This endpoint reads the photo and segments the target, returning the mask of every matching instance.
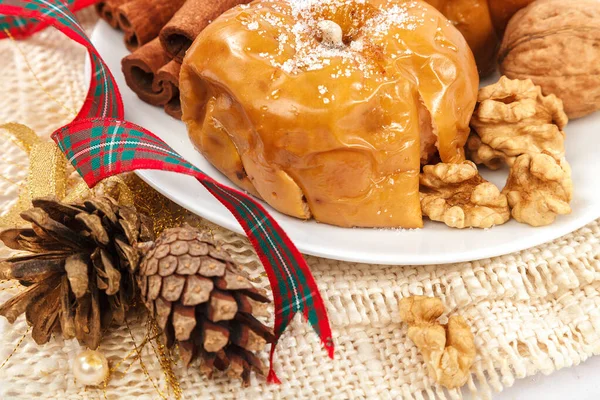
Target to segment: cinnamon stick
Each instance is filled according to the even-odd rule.
[[[163,46],[167,52],[172,58],[181,63],[187,50],[198,35],[215,19],[228,10],[240,4],[247,4],[253,0],[187,0],[160,32],[160,39]]]
[[[103,0],[98,2],[95,6],[98,15],[108,23],[114,28],[120,28],[119,22],[116,16],[116,12],[118,7],[130,1],[131,0]]]
[[[164,109],[166,113],[174,118],[181,120],[182,118],[182,111],[180,99],[179,84],[179,76],[182,64],[173,59],[159,70],[156,75],[156,87],[161,89],[168,93],[171,93],[170,98],[164,105]]]
[[[138,96],[142,100],[153,105],[164,105],[170,99],[171,95],[163,90],[155,90],[153,85],[157,71],[169,62],[170,58],[167,53],[163,50],[158,39],[156,39],[143,46],[133,53],[122,59],[122,70],[127,84]]]
[[[127,84],[138,96],[142,100],[152,105],[164,107],[166,112],[170,115],[181,120],[181,107],[179,99],[179,73],[181,66],[179,63],[171,60],[160,44],[158,38],[156,38],[122,60],[122,70]]]
[[[117,8],[117,17],[119,25],[125,32],[125,44],[130,51],[135,51],[140,47],[156,38],[163,27],[173,16],[180,7],[184,4],[185,0],[131,0]]]

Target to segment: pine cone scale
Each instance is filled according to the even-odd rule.
[[[0,240],[8,247],[15,250],[19,250],[30,251],[36,253],[40,251],[47,251],[47,249],[39,244],[40,240],[35,234],[33,229],[17,229],[8,229],[0,232]],[[64,246],[60,245],[63,249]]]
[[[84,296],[88,290],[89,278],[88,268],[89,256],[81,253],[77,253],[68,257],[65,261],[65,269],[70,286],[76,297],[78,299]]]
[[[250,289],[246,289],[237,291],[237,293],[243,294],[243,295],[256,302],[263,303],[269,303],[270,299],[266,296],[265,291],[257,288],[252,288]]]
[[[116,267],[111,256],[104,250],[100,248],[99,257],[94,258],[94,254],[92,254],[92,261],[95,268],[98,283],[102,282],[103,289],[108,296],[115,295],[120,289],[120,284],[122,275]],[[100,285],[98,285],[99,289]]]
[[[267,343],[272,343],[275,341],[275,337],[271,329],[262,324],[261,322],[252,315],[247,313],[237,313],[235,319],[242,324],[247,326],[253,331],[265,339]]]
[[[202,257],[200,263],[200,267],[198,273],[203,276],[208,277],[221,277],[225,274],[226,264],[220,261],[214,259],[210,257]]]
[[[189,248],[189,254],[192,256],[196,257],[208,255],[209,251],[209,246],[207,243],[194,241],[190,243]],[[192,240],[193,238],[191,239],[185,239],[188,240]]]
[[[140,275],[143,276],[151,276],[155,275],[158,271],[158,260],[155,258],[151,258],[148,262],[144,263],[141,264],[140,269]],[[149,255],[149,257],[153,257],[151,256]]]
[[[101,318],[98,300],[98,295],[96,287],[92,285],[90,294],[89,291],[83,298],[78,301],[75,311],[75,325],[76,337],[85,344],[88,348],[95,349],[98,347],[101,337]]]
[[[177,261],[178,265],[177,266],[176,273],[180,275],[195,275],[198,271],[200,267],[201,261],[199,257],[193,256],[189,254],[185,254],[180,256]]]
[[[136,272],[139,265],[140,259],[140,250],[136,250],[118,237],[115,240],[116,249],[120,258],[124,261],[126,261],[126,265],[132,273]]]
[[[162,296],[165,300],[173,302],[178,300],[180,297],[184,286],[186,282],[186,278],[184,276],[176,275],[170,275],[162,279]]]
[[[159,296],[154,302],[154,309],[157,322],[159,326],[162,330],[166,330],[167,326],[167,322],[169,321],[171,310],[172,303],[166,300]]]
[[[5,280],[11,279],[28,281],[29,282],[38,282],[60,273],[64,272],[64,254],[58,253],[55,258],[45,259],[40,256],[32,256],[16,257],[0,262],[0,279]]]
[[[159,275],[165,277],[169,276],[173,274],[177,268],[178,261],[176,256],[172,255],[168,255],[158,261],[158,271]]]
[[[116,204],[105,198],[96,198],[94,199],[86,200],[84,203],[84,209],[90,212],[99,211],[115,228],[118,224],[118,219],[116,214],[113,208]]]
[[[201,276],[193,275],[186,278],[186,284],[181,299],[183,305],[188,306],[195,306],[207,302],[214,287],[214,284],[212,280]]]
[[[74,219],[81,222],[90,233],[92,238],[97,244],[102,245],[108,245],[110,241],[109,236],[107,232],[103,227],[101,218],[97,215],[84,213],[83,212],[78,214]]]
[[[179,349],[180,358],[182,361],[183,365],[187,368],[195,357],[196,355],[196,348],[195,344],[190,341],[186,340],[187,341],[180,341],[178,345]]]
[[[187,241],[177,240],[169,245],[169,250],[171,255],[176,256],[182,256],[185,254],[189,253],[189,247]]]
[[[39,208],[33,208],[21,214],[21,217],[28,222],[32,223],[34,231],[38,228],[46,235],[58,242],[70,247],[75,250],[88,248],[93,246],[93,241],[84,236],[78,235],[75,231],[56,221],[52,220],[48,214],[43,210]],[[40,231],[35,233],[40,235]]]
[[[29,324],[33,326],[32,333],[32,337],[37,344],[44,344],[49,340],[55,325],[58,321],[58,317],[60,297],[60,286],[57,281],[56,286],[43,296],[40,301],[34,302],[26,311],[26,318]]]
[[[217,322],[225,320],[233,320],[238,311],[237,303],[232,294],[218,290],[213,290],[208,308],[208,319],[213,322]]]
[[[117,212],[120,218],[119,223],[123,230],[128,241],[132,242],[136,242],[140,235],[141,221],[137,214],[133,209],[122,208]]]
[[[72,307],[72,297],[67,276],[63,276],[61,279],[62,281],[60,285],[61,290],[60,297],[60,324],[64,339],[71,339],[75,337],[75,328],[74,321],[75,313]]]
[[[108,302],[110,306],[109,310],[110,312],[110,318],[104,326],[110,326],[110,323],[113,323],[119,326],[125,323],[126,312],[128,308],[128,302],[132,295],[127,294],[123,291],[118,291],[120,292],[116,295],[108,297]]]
[[[232,290],[249,289],[253,289],[254,285],[246,278],[240,275],[236,275],[233,273],[228,273],[223,277],[216,280],[216,287],[223,290]]]
[[[261,336],[245,325],[239,324],[238,323],[238,327],[235,331],[236,334],[232,337],[232,342],[237,345],[249,351],[257,351],[261,349],[266,345],[267,341]]]
[[[203,347],[205,351],[210,352],[217,352],[224,348],[227,344],[229,340],[230,332],[227,328],[221,325],[213,323],[207,320],[203,320],[202,323],[201,329],[203,340]]]
[[[162,278],[158,275],[153,275],[153,276],[147,278],[148,284],[148,293],[147,295],[150,300],[154,300],[158,299],[162,285]]]
[[[59,222],[64,224],[68,219],[73,219],[82,212],[84,208],[80,206],[71,205],[63,203],[59,203],[52,198],[37,198],[32,201],[32,205],[37,208],[41,209],[48,214],[51,219]]]
[[[169,255],[170,249],[169,245],[167,244],[163,244],[159,246],[158,245],[155,250],[152,257],[157,258],[155,259],[159,260]]]
[[[175,304],[173,312],[173,324],[175,332],[175,338],[180,341],[185,341],[189,340],[192,332],[196,326],[195,309],[194,307],[187,307],[180,304]]]
[[[26,290],[13,297],[9,300],[0,306],[0,315],[5,316],[11,325],[15,321],[17,317],[26,312],[28,306],[41,297],[46,292],[52,289],[58,281],[58,276],[51,276],[50,278],[33,284]]]

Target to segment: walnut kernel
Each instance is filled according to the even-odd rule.
[[[498,169],[504,164],[511,166],[517,157],[523,154],[534,154],[546,152],[557,158],[563,158],[565,151],[564,143],[565,137],[563,130],[568,121],[561,102],[555,95],[543,96],[539,86],[535,86],[531,80],[511,80],[502,76],[497,83],[481,89],[478,96],[478,103],[472,118],[471,125],[475,133],[468,140],[467,148],[470,158],[477,164],[484,164],[491,169]]]
[[[512,215],[517,221],[534,226],[544,226],[553,223],[558,215],[565,215],[571,213],[570,203],[573,195],[573,186],[571,176],[571,168],[565,159],[558,160],[547,154],[537,154],[535,155],[523,155],[518,158],[511,169],[507,183],[503,191],[506,195],[511,209]]]
[[[469,161],[458,164],[448,164],[442,163],[435,165],[424,166],[420,179],[422,212],[432,220],[444,222],[448,226],[460,229],[470,227],[487,228],[507,222],[510,217],[510,212],[506,198],[495,185],[484,180],[480,175],[475,164]]]
[[[447,325],[442,325],[436,320],[443,314],[444,308],[440,299],[420,296],[414,296],[400,300],[400,315],[403,321],[409,325],[408,336],[421,352],[428,368],[430,376],[440,384],[448,388],[457,388],[463,386],[468,380],[476,352],[475,349],[474,338],[469,326],[461,316],[450,316]]]

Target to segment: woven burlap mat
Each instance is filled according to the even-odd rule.
[[[299,319],[294,322],[280,343],[277,354],[277,370],[283,385],[275,386],[254,378],[250,388],[243,389],[239,382],[222,377],[208,381],[193,367],[187,371],[175,368],[185,398],[252,399],[261,398],[460,398],[460,391],[443,391],[428,376],[421,356],[407,337],[398,315],[398,302],[404,296],[420,294],[442,297],[448,312],[462,314],[472,327],[476,339],[477,356],[468,388],[478,396],[489,397],[520,378],[576,365],[600,350],[600,225],[598,221],[555,242],[516,254],[469,263],[450,265],[402,267],[353,264],[311,257],[307,258],[328,308],[336,345],[336,359],[330,362],[311,329]],[[0,123],[11,121],[27,124],[43,137],[72,118],[69,109],[78,109],[83,100],[86,89],[83,70],[85,51],[51,28],[24,42],[0,41]],[[40,348],[24,333],[28,330],[23,317],[13,326],[0,318],[0,363],[9,358],[0,368],[0,398],[54,398],[69,399],[92,398],[160,398],[159,392],[169,397],[169,389],[156,356],[150,348],[144,347],[142,361],[127,359],[105,389],[86,389],[78,385],[70,371],[71,360],[81,349],[77,343],[56,338]],[[0,160],[0,203],[5,212],[17,198],[18,184],[27,174],[28,158],[3,135],[0,139],[3,150]],[[109,333],[99,349],[115,364],[133,350],[133,341],[127,328]],[[250,245],[244,238],[217,228],[214,233],[235,255],[236,260],[260,272]],[[145,328],[132,322],[131,332],[137,343],[141,342]],[[88,29],[93,27],[95,16],[88,10],[79,15]],[[5,300],[12,290],[8,287],[0,293],[0,300]]]

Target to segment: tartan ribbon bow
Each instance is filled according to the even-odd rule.
[[[123,102],[113,76],[73,14],[75,10],[91,5],[98,0],[0,0],[0,39],[10,35],[16,38],[25,38],[46,26],[51,25],[88,49],[92,67],[92,79],[86,99],[79,113],[71,123],[55,131],[52,137],[89,186],[93,186],[103,179],[113,175],[140,169],[156,169],[186,174],[194,177],[233,214],[243,228],[255,249],[267,273],[272,289],[275,307],[275,342],[271,347],[268,381],[280,383],[273,369],[273,360],[276,343],[297,312],[301,311],[318,335],[331,358],[334,351],[329,321],[321,295],[305,260],[283,230],[261,205],[244,193],[220,184],[189,163],[159,138],[144,128],[124,120]]]

